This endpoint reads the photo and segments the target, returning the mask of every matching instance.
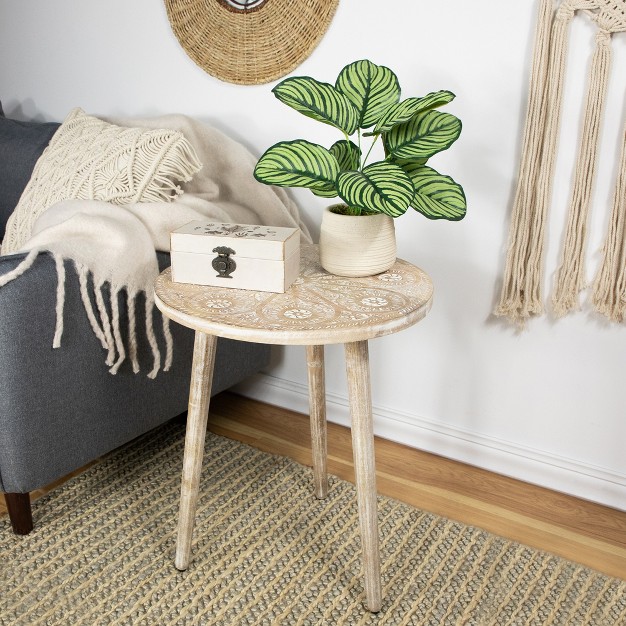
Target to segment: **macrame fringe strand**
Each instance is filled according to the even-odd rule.
[[[607,238],[603,248],[604,256],[594,286],[592,299],[595,310],[615,322],[622,322],[626,314],[626,123],[624,123],[623,140],[617,184],[614,197],[610,223]]]
[[[569,2],[564,2],[557,11],[551,34],[551,49],[548,76],[548,91],[545,135],[531,227],[529,251],[527,257],[526,275],[523,282],[528,314],[543,314],[542,289],[544,274],[544,256],[547,215],[552,195],[553,181],[561,119],[562,103],[566,61],[569,43],[569,27],[575,12]]]
[[[553,0],[541,0],[540,4],[536,30],[526,119],[517,187],[513,207],[504,281],[500,300],[495,312],[498,315],[507,317],[521,324],[531,314],[539,311],[530,310],[524,289],[524,269],[530,243],[531,230],[530,226],[534,192],[534,181],[537,176],[537,169],[541,161],[543,136],[542,131],[545,124],[546,108],[545,104],[549,54],[550,32],[554,14],[553,7]]]
[[[576,11],[583,10],[599,26],[588,84],[582,136],[579,148],[560,267],[557,271],[552,302],[557,317],[577,308],[579,294],[585,286],[583,261],[587,237],[587,226],[596,171],[600,133],[611,65],[611,34],[625,29],[611,12],[600,9],[597,0],[562,0],[555,13],[552,0],[540,0],[526,122],[518,182],[511,220],[508,251],[501,296],[494,314],[504,316],[523,326],[528,317],[543,313],[542,288],[544,277],[544,244],[548,212],[551,201],[560,125],[570,25]],[[617,270],[607,267],[625,253],[624,244],[617,249],[618,229],[625,237],[623,217],[614,215],[612,233],[607,241],[607,266],[596,285],[597,299],[607,309],[607,281]],[[622,182],[617,185],[622,191],[616,194],[616,208],[626,195]]]
[[[555,315],[560,317],[578,308],[578,295],[585,287],[584,268],[584,256],[587,238],[587,227],[597,163],[599,140],[611,64],[611,34],[601,28],[596,36],[596,46],[593,57],[587,94],[582,136],[576,169],[574,186],[569,210],[561,265],[557,271],[552,301]]]

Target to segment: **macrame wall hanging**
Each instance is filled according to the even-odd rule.
[[[596,42],[589,73],[582,133],[576,159],[576,166],[569,204],[560,265],[557,270],[552,296],[552,304],[555,315],[560,316],[578,308],[579,293],[586,287],[584,262],[588,218],[590,211],[604,105],[610,73],[613,34],[626,32],[626,0],[539,0],[540,4],[530,82],[529,99],[517,188],[513,206],[504,279],[500,300],[495,313],[522,325],[530,316],[543,314],[542,286],[544,273],[544,240],[557,152],[569,32],[572,20],[579,15],[592,21],[597,27]],[[620,161],[610,223],[603,250],[603,260],[594,282],[592,300],[595,309],[614,321],[622,321],[626,312],[626,124],[621,135],[624,145]]]

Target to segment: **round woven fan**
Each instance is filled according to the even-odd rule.
[[[311,54],[328,28],[340,0],[165,0],[168,17],[174,33],[182,47],[192,60],[208,73],[224,81],[244,85],[267,83],[287,74]]]

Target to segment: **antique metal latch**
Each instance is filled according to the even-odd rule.
[[[236,262],[229,256],[235,254],[234,250],[225,246],[220,246],[213,249],[213,252],[219,255],[212,260],[212,267],[218,272],[217,277],[224,278],[232,278],[231,274],[236,270]]]

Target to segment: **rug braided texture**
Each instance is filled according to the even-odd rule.
[[[386,497],[378,497],[384,603],[381,613],[373,615],[364,610],[355,487],[331,476],[329,498],[318,501],[312,494],[312,470],[286,458],[274,456],[208,433],[191,563],[186,573],[175,570],[173,563],[185,427],[171,423],[116,451],[34,504],[35,530],[24,538],[12,535],[7,516],[0,517],[0,625],[117,625],[150,626],[179,624],[226,625],[358,625],[382,624],[447,625],[556,625],[607,626],[626,625],[626,582],[458,523],[442,519]]]

